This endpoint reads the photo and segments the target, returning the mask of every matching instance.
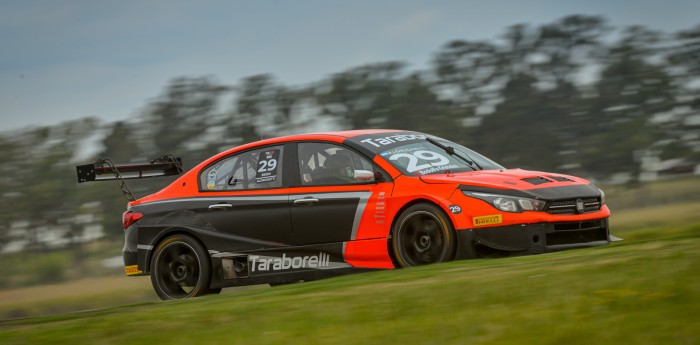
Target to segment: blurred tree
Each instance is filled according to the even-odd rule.
[[[524,168],[554,171],[563,162],[559,153],[562,144],[558,141],[558,134],[557,121],[550,121],[547,117],[554,117],[558,115],[546,108],[547,100],[544,93],[535,87],[536,80],[533,76],[526,74],[512,75],[502,91],[503,101],[496,108],[495,112],[485,117],[476,134],[478,142],[475,146],[492,158],[511,168]]]
[[[574,173],[580,166],[583,133],[580,129],[585,128],[587,105],[587,100],[583,98],[579,87],[582,78],[584,73],[591,74],[590,70],[584,72],[582,67],[595,65],[606,52],[606,48],[600,39],[611,30],[604,18],[596,16],[572,15],[564,18],[554,23],[541,26],[533,50],[533,73],[537,79],[537,84],[542,94],[542,102],[539,106],[540,118],[540,123],[545,124],[541,129],[548,131],[548,136],[551,142],[550,150],[545,151],[551,161],[542,166],[555,171]]]
[[[274,97],[276,87],[273,77],[267,74],[262,74],[245,78],[239,86],[235,88],[238,96],[235,101],[235,109],[231,116],[226,132],[231,136],[240,138],[239,143],[246,143],[262,139],[262,132],[260,126],[270,125],[274,121],[274,117],[265,116],[270,109],[267,107],[271,106],[270,102]]]
[[[668,36],[636,26],[620,32],[618,41],[604,39],[611,28],[602,17],[574,15],[540,26],[516,25],[507,29],[501,39],[487,42],[459,40],[449,42],[436,51],[429,71],[408,71],[403,63],[393,61],[354,67],[306,87],[288,87],[279,84],[270,74],[247,77],[234,87],[222,85],[209,77],[182,77],[171,80],[161,95],[147,104],[141,118],[107,125],[101,156],[112,158],[115,162],[147,159],[166,153],[182,155],[188,168],[221,150],[265,137],[312,130],[325,117],[334,119],[325,124],[341,128],[397,128],[423,131],[467,144],[507,166],[570,172],[586,176],[608,177],[615,172],[629,172],[637,176],[639,150],[662,159],[683,158],[692,163],[698,161],[698,126],[690,123],[700,111],[700,26]],[[113,183],[75,184],[74,158],[78,148],[87,144],[81,139],[98,130],[98,123],[91,119],[0,134],[0,154],[3,158],[0,203],[0,241],[14,221],[31,220],[30,233],[42,226],[54,227],[81,212],[98,212],[107,234],[122,236],[120,217],[126,202]],[[154,192],[173,179],[129,181],[133,191],[140,196]],[[220,109],[224,97],[236,97]]]
[[[484,116],[481,125],[476,130],[473,137],[478,140],[473,146],[508,167],[535,168],[542,170],[556,170],[562,162],[560,155],[561,143],[557,125],[563,122],[559,119],[564,116],[555,110],[543,89],[539,86],[533,56],[537,55],[538,42],[538,31],[524,25],[516,25],[509,28],[503,38],[505,44],[497,49],[496,77],[504,81],[504,85],[499,91],[501,102],[495,107],[495,111],[491,114]]]
[[[661,34],[639,27],[631,27],[625,30],[621,38],[610,50],[600,77],[595,86],[596,97],[591,99],[591,110],[586,119],[584,138],[584,164],[601,177],[617,172],[631,172],[634,178],[638,177],[639,165],[635,160],[633,152],[647,148],[660,138],[660,133],[649,121],[654,115],[669,111],[675,104],[674,94],[675,90],[671,78],[665,70],[663,65],[654,62],[661,52],[656,45],[659,41]]]
[[[146,112],[146,120],[147,126],[141,126],[145,133],[140,133],[143,137],[151,140],[153,145],[150,155],[157,156],[168,153],[177,154],[182,152],[191,151],[190,158],[184,165],[194,164],[212,154],[205,145],[205,151],[190,148],[193,144],[197,149],[202,147],[194,145],[208,129],[211,124],[211,120],[217,113],[221,95],[227,91],[227,87],[219,84],[207,77],[180,77],[171,81],[167,87],[165,93],[149,105]]]
[[[373,128],[389,128],[426,131],[438,136],[453,138],[459,137],[459,114],[448,109],[445,102],[439,101],[430,84],[424,82],[419,74],[404,76],[404,64],[397,62],[384,63],[363,66],[335,75],[326,82],[326,92],[321,94],[318,98],[326,113],[341,119],[341,123],[352,129]]]
[[[323,109],[323,113],[339,119],[343,128],[357,129],[362,128],[373,128],[386,127],[386,107],[376,108],[376,101],[380,98],[384,98],[385,102],[399,86],[404,75],[404,64],[400,62],[386,62],[357,67],[335,75],[328,80],[324,81],[321,93],[317,95],[318,103]]]
[[[684,157],[689,160],[696,163],[700,162],[700,147],[698,135],[700,131],[700,125],[690,120],[691,116],[700,117],[700,24],[692,29],[680,31],[675,35],[676,43],[670,47],[668,59],[672,72],[674,83],[677,88],[677,107],[668,125],[668,138],[674,138],[671,145],[663,147],[663,154],[664,158],[673,157]],[[688,138],[681,142],[682,138]]]
[[[108,127],[109,134],[105,138],[103,141],[104,148],[98,156],[101,158],[108,158],[116,163],[133,161],[136,158],[142,156],[142,153],[139,148],[134,134],[135,128],[127,123],[119,121]]]
[[[605,48],[600,39],[611,30],[604,17],[596,16],[573,15],[565,17],[554,23],[541,26],[533,48],[534,58],[533,66],[538,79],[549,87],[557,87],[561,85],[575,85],[578,81],[581,67],[595,63],[595,58],[601,57],[605,52]]]
[[[537,41],[538,37],[537,30],[525,24],[518,24],[509,27],[501,37],[504,45],[499,48],[497,54],[498,61],[497,64],[498,72],[501,76],[510,77],[518,77],[524,75],[531,75],[534,73],[533,68],[534,60],[533,62],[534,53],[537,47]]]
[[[372,110],[379,116],[384,113],[385,120],[384,127],[391,128],[413,130],[420,130],[437,136],[460,141],[462,114],[449,109],[446,102],[440,102],[436,94],[421,79],[418,75],[415,74],[404,79],[390,92],[379,95]]]
[[[0,214],[0,248],[9,241],[8,233],[11,223],[19,218],[16,209],[15,200],[20,196],[19,191],[19,182],[17,178],[21,176],[16,169],[18,161],[21,158],[22,146],[10,138],[0,137],[0,156],[2,156],[4,162],[0,166],[0,188],[3,192],[0,195],[0,207],[3,211]]]
[[[700,25],[699,25],[691,29],[678,32],[675,36],[677,43],[671,50],[669,58],[672,63],[683,68],[683,73],[677,76],[685,80],[700,77]]]
[[[473,42],[456,40],[448,43],[436,54],[433,60],[433,72],[437,78],[435,83],[438,88],[438,93],[444,93],[446,98],[452,99],[460,108],[469,109],[465,114],[475,113],[477,108],[487,100],[497,96],[497,89],[493,87],[493,83],[497,76],[497,47],[487,42]]]
[[[296,129],[309,125],[312,119],[305,119],[299,108],[301,104],[307,101],[310,96],[308,89],[293,89],[277,84],[272,75],[257,75],[244,79],[239,86],[235,88],[237,95],[235,102],[235,109],[231,111],[227,121],[227,134],[236,139],[232,144],[246,143],[268,137],[294,133]]]

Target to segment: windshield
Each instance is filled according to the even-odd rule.
[[[454,173],[467,171],[482,170],[504,169],[504,167],[473,151],[459,144],[446,140],[421,134],[383,136],[358,140],[366,147],[371,149],[393,165],[405,175],[426,175],[450,172]],[[428,137],[432,140],[436,143],[429,142]]]

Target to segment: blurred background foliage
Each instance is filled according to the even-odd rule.
[[[542,26],[516,25],[505,29],[501,37],[490,41],[450,40],[432,54],[432,65],[423,70],[412,70],[400,61],[379,62],[351,68],[305,86],[283,86],[271,75],[253,75],[234,85],[224,85],[211,76],[187,76],[174,78],[157,98],[149,99],[136,117],[108,124],[91,117],[50,127],[36,127],[0,133],[1,178],[0,253],[72,247],[74,267],[81,268],[81,258],[92,251],[84,244],[102,236],[117,242],[122,237],[121,216],[127,203],[114,182],[77,185],[74,166],[107,157],[116,162],[142,161],[170,153],[183,158],[187,170],[215,153],[248,142],[282,135],[314,131],[371,128],[390,128],[422,131],[459,142],[482,153],[505,166],[573,174],[604,183],[625,183],[632,185],[670,173],[697,173],[700,151],[700,26],[674,33],[657,32],[643,27],[615,28],[602,17],[574,15]],[[137,197],[150,194],[173,179],[133,181],[129,183]],[[48,258],[39,264],[52,280],[61,280],[63,276]]]

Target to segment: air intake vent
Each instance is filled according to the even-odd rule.
[[[530,178],[525,178],[521,180],[530,183],[534,185],[538,185],[551,182],[553,181],[547,179],[543,177],[534,177]]]
[[[574,181],[566,177],[560,176],[548,176],[546,177],[560,182],[572,182]]]

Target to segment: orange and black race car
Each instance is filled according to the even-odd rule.
[[[314,279],[362,270],[407,267],[482,256],[535,254],[570,248],[608,244],[611,240],[608,227],[609,210],[602,191],[586,180],[568,175],[506,168],[459,144],[418,132],[387,130],[361,130],[289,136],[259,141],[228,150],[206,160],[157,193],[135,200],[126,186],[124,179],[180,174],[182,170],[179,158],[164,156],[149,163],[114,165],[108,159],[77,167],[79,182],[116,178],[130,201],[123,217],[125,233],[124,259],[126,275],[150,275],[156,293],[163,299],[179,299],[219,292],[222,287],[269,283],[274,285]]]

